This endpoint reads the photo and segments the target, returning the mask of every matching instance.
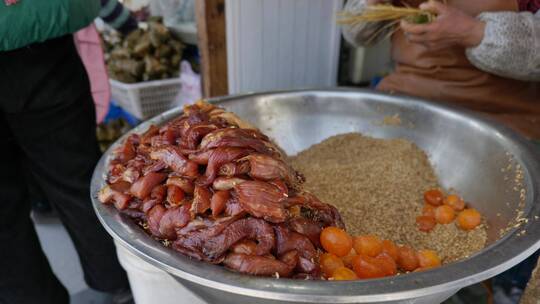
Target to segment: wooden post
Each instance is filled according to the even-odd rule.
[[[227,63],[226,38],[225,7],[225,0],[196,0],[196,13],[198,37],[198,45],[201,57],[201,66],[203,93],[203,97],[210,97],[224,95],[228,94]]]

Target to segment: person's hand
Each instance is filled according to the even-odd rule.
[[[467,48],[479,45],[484,37],[485,23],[455,8],[448,6],[436,1],[431,0],[420,5],[421,9],[433,12],[437,15],[436,19],[430,23],[426,24],[414,24],[404,21],[401,22],[401,26],[409,42],[421,44],[429,49],[436,50],[442,49],[458,45]]]

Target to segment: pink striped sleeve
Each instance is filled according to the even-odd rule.
[[[106,67],[105,68],[104,54],[101,45],[99,34],[93,23],[92,24],[74,34],[75,43],[88,75],[90,81],[92,96],[94,100],[96,111],[96,118],[98,124],[105,118],[109,107],[110,97],[110,91],[109,80]]]

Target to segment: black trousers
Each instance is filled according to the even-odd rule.
[[[30,217],[30,208],[24,170],[29,170],[55,209],[73,241],[81,262],[87,284],[94,289],[109,292],[128,287],[126,274],[119,264],[112,240],[98,221],[90,201],[89,184],[93,169],[100,156],[95,133],[95,114],[86,73],[70,35],[9,52],[0,52],[0,303],[43,303],[60,304],[69,302],[68,293],[53,273],[40,245]]]

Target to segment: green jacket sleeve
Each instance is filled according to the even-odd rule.
[[[99,0],[20,0],[17,4],[9,6],[4,5],[0,1],[0,51],[7,51],[23,47],[33,43],[40,42],[75,32],[91,23],[98,15],[100,8],[100,4]]]

